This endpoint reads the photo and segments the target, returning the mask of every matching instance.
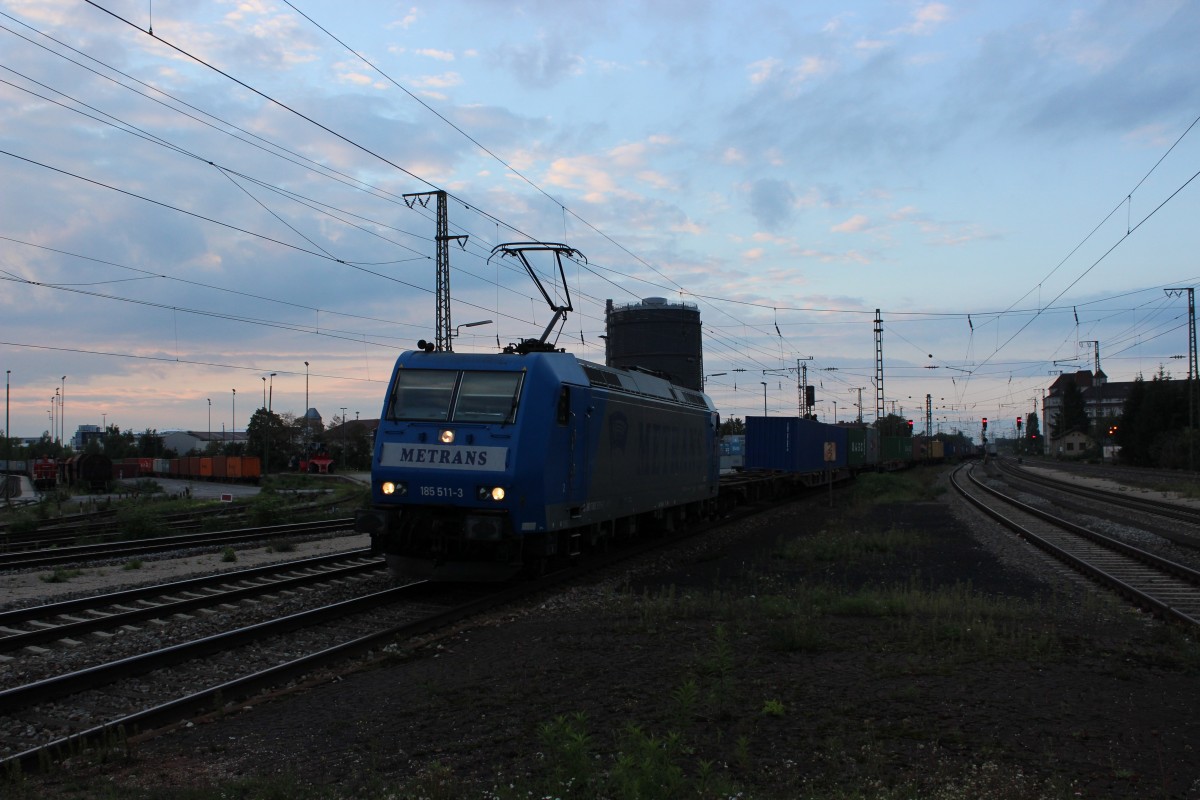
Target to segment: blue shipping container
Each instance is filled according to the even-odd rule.
[[[746,444],[745,465],[746,469],[763,469],[799,473],[818,472],[830,467],[846,467],[848,454],[848,435],[844,428],[798,417],[746,417]],[[833,445],[835,457],[832,462],[825,462],[825,447],[828,442]]]

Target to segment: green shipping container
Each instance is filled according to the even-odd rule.
[[[885,463],[910,461],[912,457],[912,437],[887,436],[881,438],[881,461]]]

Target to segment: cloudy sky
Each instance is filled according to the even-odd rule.
[[[496,243],[532,239],[569,243],[587,259],[567,264],[573,306],[558,343],[588,360],[603,361],[603,304],[655,296],[697,304],[703,321],[708,389],[725,416],[797,411],[797,367],[806,367],[823,419],[851,417],[861,389],[867,419],[875,417],[875,311],[882,315],[885,409],[922,420],[927,394],[942,430],[1028,414],[1057,370],[1091,368],[1097,353],[1110,380],[1187,372],[1187,300],[1163,289],[1196,285],[1200,154],[1200,3],[1164,2],[788,2],[667,0],[616,2],[457,0],[357,3],[316,0],[0,0],[0,336],[13,436],[33,436],[50,429],[57,390],[68,436],[79,424],[116,424],[125,429],[242,429],[268,388],[273,409],[301,414],[307,401],[324,416],[376,417],[394,357],[435,332],[435,204],[406,203],[403,194],[446,190],[450,234],[469,237],[451,247],[451,323],[492,322],[460,330],[455,350],[486,352],[541,332],[551,315],[535,284],[509,260],[487,259]]]

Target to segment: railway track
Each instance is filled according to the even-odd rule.
[[[82,541],[114,541],[125,537],[119,526],[117,510],[109,509],[73,515],[41,522],[36,530],[19,532],[10,530],[8,524],[0,522],[0,552],[10,552],[43,549],[73,545]],[[173,533],[197,532],[215,518],[228,527],[244,524],[251,510],[244,506],[233,505],[229,507],[205,508],[163,515],[157,519],[166,531]],[[289,511],[297,515],[324,513],[342,504],[339,500],[293,506]]]
[[[237,605],[261,603],[261,611],[236,613],[239,619],[257,614],[259,618],[234,626],[220,619],[234,603],[221,599],[197,600],[185,611],[171,601],[117,628],[118,636],[109,630],[82,635],[88,644],[64,635],[73,629],[55,628],[41,643],[0,654],[0,696],[0,770],[34,770],[64,756],[97,747],[121,747],[125,737],[207,713],[222,713],[243,707],[246,698],[308,678],[319,680],[320,670],[390,645],[394,647],[459,620],[549,589],[584,574],[663,548],[770,508],[782,501],[776,500],[745,507],[677,534],[648,537],[627,548],[590,558],[586,563],[533,580],[488,587],[420,583],[392,586],[368,573],[331,581],[329,585],[345,584],[344,598],[291,611],[303,589],[276,585]],[[21,615],[52,625],[45,615],[83,619],[87,601],[72,601],[15,613],[6,620],[15,627]],[[204,595],[204,583],[197,581],[145,590],[161,598],[164,588],[178,601],[191,601],[181,595]],[[119,595],[119,605],[151,602],[135,593]],[[163,631],[170,631],[170,641],[162,643]]]
[[[1131,601],[1163,617],[1200,627],[1200,572],[1033,507],[987,486],[974,475],[974,468],[959,467],[951,476],[951,483],[964,498],[998,522],[1075,569],[1117,592]],[[964,471],[966,480],[959,479]]]
[[[193,548],[221,547],[299,535],[324,533],[345,530],[353,527],[353,518],[338,519],[245,528],[221,532],[180,534],[159,537],[47,548],[40,550],[0,553],[0,571],[25,569],[106,560],[118,560],[150,554]]]
[[[1056,491],[1107,504],[1113,504],[1157,517],[1186,523],[1197,527],[1197,534],[1192,536],[1179,536],[1165,531],[1160,535],[1187,545],[1200,548],[1200,508],[1194,508],[1164,499],[1158,499],[1133,491],[1113,491],[1086,486],[1071,481],[1054,478],[1042,474],[1034,475],[1003,458],[993,462],[1005,477],[1035,485],[1052,487]]]
[[[44,675],[0,690],[0,769],[34,769],[49,760],[97,745],[112,745],[144,729],[157,727],[201,713],[225,710],[249,695],[292,682],[323,666],[378,648],[398,638],[412,638],[484,608],[496,599],[477,593],[464,597],[461,589],[437,597],[424,582],[379,589],[364,583],[350,590],[349,597],[204,635],[184,635],[165,645],[156,645],[163,625],[184,629],[179,614],[164,607],[165,618],[145,622],[135,631],[89,642],[106,653],[84,667]],[[5,672],[11,675],[31,671],[25,659],[8,657]]]
[[[295,592],[323,582],[342,580],[384,570],[382,559],[370,556],[368,548],[350,551],[204,576],[18,609],[0,613],[0,655],[28,647],[47,647],[57,642],[76,647],[81,637],[100,632],[112,632],[152,620],[193,613],[224,604],[236,603],[278,592]]]

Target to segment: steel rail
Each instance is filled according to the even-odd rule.
[[[141,599],[152,597],[164,598],[163,602],[115,611],[98,616],[58,623],[51,622],[45,627],[0,636],[0,652],[10,652],[19,648],[71,638],[92,632],[209,607],[218,603],[228,603],[329,580],[382,570],[386,566],[381,558],[334,568],[329,562],[346,561],[345,555],[327,559],[323,567],[310,563],[303,567],[288,563],[274,565],[273,574],[282,575],[305,569],[322,569],[297,576],[272,578],[269,572],[261,572],[253,577],[221,575],[157,586],[154,593],[139,592]],[[260,581],[266,581],[180,598],[173,595],[194,593],[198,588],[212,589],[218,586],[251,580]],[[97,614],[99,608],[121,606],[121,601],[113,602],[106,595],[87,599],[95,603],[87,608]],[[5,618],[0,614],[0,626],[5,624]],[[363,550],[360,557],[368,555],[369,551]],[[45,620],[46,616],[31,618]]]
[[[400,600],[413,584],[407,584],[247,626],[59,675],[0,691],[0,714],[8,714],[37,703],[54,700],[115,682],[119,679],[143,674],[207,656],[253,642],[261,638],[285,633]]]
[[[166,593],[193,590],[226,581],[249,580],[275,572],[284,565],[297,569],[316,567],[335,560],[369,555],[368,547],[290,561],[233,570],[195,577],[93,595],[0,612],[0,626],[20,623],[28,620],[86,611],[101,603],[109,605],[132,602]]]
[[[1184,610],[1155,594],[1147,584],[1155,581],[1139,581],[1137,585],[1114,574],[1111,566],[1103,567],[1017,522],[974,496],[961,485],[957,478],[960,467],[950,475],[951,484],[967,500],[988,515],[1027,540],[1086,575],[1112,588],[1137,604],[1167,618],[1171,618],[1195,626],[1200,626],[1200,616]],[[1200,572],[1085,528],[1028,505],[984,485],[969,470],[967,475],[974,487],[1019,511],[1102,548],[1109,553],[1128,562],[1137,562],[1157,571],[1159,579],[1169,576],[1184,584],[1194,597],[1200,597]],[[1160,594],[1164,586],[1155,586]]]
[[[1123,493],[1118,498],[1110,491],[1089,487],[1047,476],[1033,476],[1001,459],[997,461],[999,469],[1006,475],[1029,482],[1049,486],[1055,489],[1080,496],[1120,505],[1133,509],[1149,511],[1160,516],[1200,525],[1200,509],[1194,509],[1175,503]]]
[[[9,554],[0,554],[0,570],[16,570],[130,556],[195,547],[219,546],[307,533],[321,533],[348,529],[353,526],[353,518],[331,520],[237,529],[206,534],[184,534],[135,540],[74,546]]]
[[[397,638],[411,638],[429,633],[496,606],[541,591],[557,579],[550,578],[489,594],[418,619],[398,624],[193,693],[60,738],[54,741],[0,759],[0,771],[41,769],[49,761],[79,752],[96,744],[118,740],[134,732],[160,727],[209,711],[217,711],[254,694],[287,682],[321,667],[379,648]],[[414,592],[425,586],[425,582],[418,582],[368,596],[374,598],[391,592],[398,602],[404,593]]]
[[[767,500],[752,507],[744,507],[690,528],[689,532],[642,539],[636,546],[598,555],[584,564],[577,565],[508,587],[417,620],[401,623],[298,658],[84,730],[0,759],[0,770],[39,769],[58,758],[78,753],[91,746],[120,740],[127,735],[167,725],[205,712],[220,711],[254,694],[294,679],[322,666],[342,661],[380,647],[398,638],[416,637],[503,604],[542,592],[582,574],[607,568],[639,555],[676,544],[721,525],[730,524],[783,504],[786,500]],[[343,609],[362,604],[374,606],[391,592],[415,591],[426,583],[421,582],[326,607]],[[24,707],[44,699],[26,687],[20,687],[24,696],[15,698],[15,704]],[[120,670],[108,665],[106,675],[90,676],[83,683],[105,682]],[[255,639],[270,623],[261,623],[242,630]],[[61,697],[66,692],[59,685],[52,693]]]

